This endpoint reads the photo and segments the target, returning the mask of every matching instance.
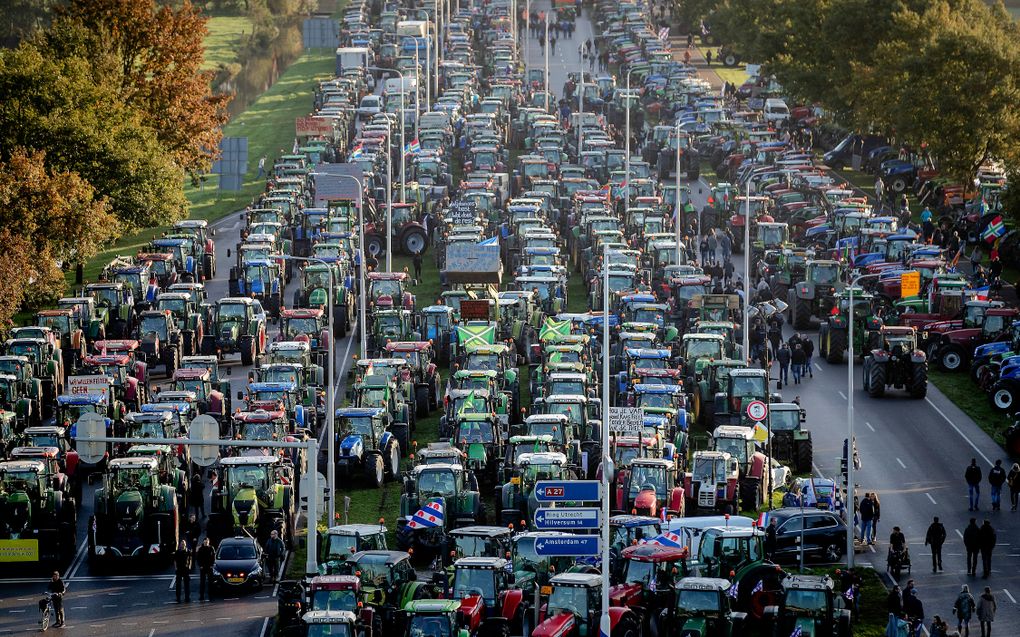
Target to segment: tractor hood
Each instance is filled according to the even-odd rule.
[[[615,585],[610,588],[609,597],[611,607],[616,607],[640,605],[644,588],[642,584],[633,582]]]
[[[31,521],[31,503],[28,494],[23,491],[17,491],[8,495],[0,508],[0,517],[5,531],[11,539],[18,539],[22,533],[29,529]]]
[[[258,517],[258,501],[255,489],[251,487],[242,487],[235,496],[232,505],[233,515],[235,526],[244,527],[253,527]]]
[[[342,440],[340,445],[341,455],[347,457],[361,457],[364,451],[364,442],[361,436],[352,434],[347,436]]]
[[[982,333],[982,328],[978,327],[970,328],[952,329],[943,333],[942,339],[944,343],[965,343],[971,339],[980,336]]]
[[[327,305],[328,301],[328,294],[325,288],[318,287],[311,290],[308,295],[308,305],[312,308]]]
[[[532,637],[556,637],[563,635],[571,634],[574,629],[577,620],[572,613],[562,612],[546,619],[533,630]]]
[[[679,633],[680,637],[706,637],[708,629],[706,617],[692,617],[685,620]]]
[[[634,502],[634,507],[639,511],[648,511],[650,512],[644,515],[655,515],[656,511],[657,497],[654,489],[646,488],[642,488],[635,497]]]
[[[138,526],[142,520],[144,512],[143,500],[141,494],[138,490],[132,489],[120,493],[117,497],[115,501],[116,518],[118,526],[122,531],[137,530]]]
[[[239,335],[240,328],[240,324],[234,321],[230,321],[221,325],[219,328],[218,336],[221,341],[236,341]]]
[[[978,346],[974,351],[974,358],[976,359],[985,356],[990,356],[1007,352],[1012,349],[1012,343],[1008,341],[998,341]]]

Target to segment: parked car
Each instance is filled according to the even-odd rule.
[[[845,523],[837,513],[830,511],[793,507],[776,509],[768,514],[770,519],[775,519],[777,526],[774,560],[778,563],[799,562],[802,542],[805,559],[815,559],[827,562],[838,562],[845,550],[847,528]]]
[[[254,538],[248,537],[225,538],[219,543],[214,564],[212,585],[221,595],[227,591],[236,591],[248,589],[260,590],[266,577],[263,562],[264,558],[262,548]]]

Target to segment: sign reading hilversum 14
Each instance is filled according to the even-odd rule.
[[[599,527],[600,510],[595,507],[563,507],[559,508],[538,508],[534,515],[535,528],[542,530],[562,530],[595,529]]]
[[[599,481],[591,480],[580,481],[537,481],[535,489],[536,499],[541,502],[592,502],[599,501],[601,492]]]
[[[609,407],[608,420],[609,431],[612,433],[638,435],[642,432],[643,426],[644,413],[641,408],[627,407]]]

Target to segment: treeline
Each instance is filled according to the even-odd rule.
[[[0,51],[0,243],[0,328],[22,305],[39,306],[63,292],[63,270],[90,259],[120,234],[136,229],[170,223],[186,216],[188,206],[183,191],[184,177],[208,171],[222,135],[230,95],[214,95],[211,90],[212,72],[200,70],[204,54],[205,18],[187,1],[161,7],[152,0],[71,0],[55,7],[47,25],[24,38],[16,48]]]

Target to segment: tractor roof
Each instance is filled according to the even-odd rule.
[[[731,425],[723,425],[715,428],[713,432],[713,438],[726,438],[731,439],[738,438],[746,440],[754,440],[754,428],[750,427]]]
[[[163,391],[158,393],[154,398],[154,402],[158,404],[165,403],[191,403],[197,401],[197,395],[195,392],[182,390],[176,391]]]
[[[356,418],[365,417],[377,417],[387,413],[387,410],[383,408],[360,408],[349,407],[345,408],[336,409],[335,415],[338,417]]]
[[[450,463],[434,463],[436,464],[418,465],[411,470],[415,477],[424,472],[434,472],[447,471],[455,473],[460,473],[464,471],[464,469],[462,465]]]
[[[11,459],[28,459],[55,458],[59,456],[59,448],[50,446],[42,447],[21,446],[13,448],[10,452]]]
[[[536,452],[532,453],[523,453],[518,457],[517,462],[520,465],[561,465],[565,464],[567,460],[565,454],[557,452]]]
[[[430,314],[450,314],[455,310],[452,307],[443,305],[432,305],[420,310],[421,313]]]
[[[211,376],[210,370],[203,368],[179,368],[174,371],[173,380],[208,380]]]
[[[374,562],[383,562],[387,565],[394,565],[404,560],[410,559],[410,555],[406,552],[385,550],[370,550],[355,553],[347,558],[347,562],[356,564],[363,560]]]
[[[225,297],[217,300],[217,305],[241,304],[248,305],[252,305],[255,303],[255,299],[246,297]]]
[[[281,314],[283,318],[318,318],[324,316],[324,310],[317,308],[300,308],[298,309],[289,309],[283,310]]]
[[[553,586],[559,585],[592,588],[601,588],[602,576],[596,573],[561,573],[554,576],[550,582]]]
[[[310,344],[306,341],[280,341],[270,344],[269,348],[270,352],[275,350],[280,351],[290,351],[295,350],[310,351]]]
[[[669,359],[672,355],[672,351],[667,349],[633,348],[626,348],[626,355],[632,358],[657,359]],[[723,337],[716,335],[696,335],[699,336],[711,336],[716,337],[721,341]],[[685,339],[695,335],[684,335]]]
[[[252,411],[242,412],[236,412],[231,416],[235,421],[239,421],[245,423],[264,423],[279,419],[286,418],[286,413],[282,410],[268,410],[260,408]]]
[[[142,413],[147,413],[172,414],[176,412],[187,411],[191,408],[191,403],[183,401],[167,401],[169,402],[148,403],[141,406]]]
[[[679,590],[719,591],[727,591],[730,587],[730,581],[720,578],[698,577],[687,577],[682,579],[676,584],[675,588]]]
[[[85,365],[115,365],[119,366],[128,364],[130,360],[129,356],[125,354],[102,354],[98,355],[85,356],[84,361]]]
[[[563,414],[534,414],[529,416],[525,420],[525,424],[538,423],[544,423],[551,422],[559,424],[566,423],[568,418]]]
[[[369,281],[382,281],[386,280],[407,281],[410,279],[409,275],[404,272],[390,272],[386,273],[382,272],[371,272],[366,275]]]
[[[169,411],[151,411],[149,412],[128,412],[125,416],[125,420],[132,422],[169,422],[173,420],[173,414]]]
[[[457,560],[454,564],[455,568],[488,569],[497,570],[501,570],[505,568],[507,564],[507,560],[496,557],[464,557]]]
[[[158,469],[158,461],[155,457],[149,456],[136,456],[130,457],[115,458],[109,461],[108,465],[111,470],[120,469],[141,469],[154,470]]]
[[[266,391],[294,391],[297,387],[296,383],[279,381],[280,382],[261,382],[249,383],[248,387],[249,391],[255,392]]]
[[[382,533],[386,534],[386,527],[378,524],[347,524],[345,525],[339,525],[331,527],[327,530],[327,534],[340,536],[371,535]]]
[[[671,562],[688,558],[690,552],[688,548],[678,547],[669,547],[651,543],[649,543],[635,545],[624,548],[622,558],[640,562]]]
[[[61,395],[57,397],[58,405],[65,406],[99,405],[107,403],[107,395],[105,394],[87,394]]]
[[[458,611],[461,605],[461,600],[430,599],[423,599],[409,601],[404,607],[404,611],[416,614],[428,614],[451,613]]]
[[[41,460],[13,460],[12,461],[0,462],[0,470],[14,472],[24,472],[31,471],[37,473],[42,473],[46,471],[46,466]]]
[[[620,526],[628,528],[650,524],[661,524],[661,519],[649,516],[642,516],[626,514],[615,515],[610,518],[610,526]]]
[[[305,613],[302,617],[302,621],[306,624],[341,624],[339,623],[351,624],[355,623],[356,619],[355,615],[351,611],[339,610],[313,610]]]
[[[100,351],[107,351],[111,350],[116,351],[133,351],[141,346],[139,340],[129,339],[108,339],[106,340],[96,341],[93,346]]]
[[[360,578],[354,575],[319,575],[312,578],[309,583],[310,590],[329,590],[356,589],[360,587]]]
[[[767,371],[757,367],[753,368],[741,367],[742,368],[737,368],[730,371],[730,377],[766,377],[768,372]]]
[[[280,458],[276,456],[235,456],[221,458],[220,464],[226,466],[249,466],[254,465],[265,466],[279,464]]]
[[[633,387],[635,392],[639,393],[656,394],[662,394],[679,395],[683,394],[683,387],[676,385],[644,384],[635,384]]]
[[[460,537],[467,536],[472,536],[493,538],[497,537],[510,536],[513,534],[511,529],[507,527],[501,526],[476,525],[472,526],[463,527],[450,531],[449,534]]]
[[[25,434],[30,436],[37,435],[52,435],[63,436],[65,431],[64,427],[60,427],[51,425],[42,425],[38,426],[28,427],[22,432]]]
[[[791,575],[783,580],[783,586],[784,590],[789,590],[793,589],[802,590],[811,590],[832,591],[834,585],[832,579],[827,575],[816,576],[814,575]]]
[[[385,345],[385,350],[389,352],[395,351],[406,352],[418,352],[431,348],[431,342],[427,341],[390,341]]]

